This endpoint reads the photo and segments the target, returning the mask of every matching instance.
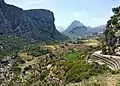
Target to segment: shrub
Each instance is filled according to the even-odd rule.
[[[40,74],[40,79],[41,81],[44,80],[47,75],[47,71],[45,71]]]
[[[20,74],[21,70],[20,66],[17,65],[14,70],[16,74]]]

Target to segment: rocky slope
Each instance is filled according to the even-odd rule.
[[[55,20],[53,12],[52,12],[48,10],[41,9],[27,10],[23,10],[20,8],[16,7],[12,5],[9,5],[4,2],[4,0],[0,0],[0,34],[5,34],[14,35],[25,38],[26,39],[30,41],[34,41],[39,40],[43,41],[50,40],[63,40],[67,39],[67,37],[61,34],[57,31],[55,26],[54,23]]]
[[[13,66],[17,60],[19,58],[13,57],[9,57],[6,59],[0,60],[0,76],[1,74],[0,79],[0,85],[3,86],[7,86],[11,80],[13,76],[13,69],[12,71]]]

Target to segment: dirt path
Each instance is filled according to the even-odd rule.
[[[105,78],[105,80],[107,84],[107,86],[117,86],[117,81],[118,75],[111,75],[113,76],[108,76],[110,77]]]

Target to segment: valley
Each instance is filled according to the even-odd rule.
[[[92,27],[84,25],[80,21],[76,20],[71,23],[66,30],[60,33],[56,28],[55,21],[55,17],[53,12],[49,10],[45,9],[37,9],[23,10],[23,9],[13,5],[7,4],[4,0],[0,0],[0,86],[120,86],[120,6],[112,9],[114,14],[111,16],[106,25],[101,25],[97,27]],[[62,26],[58,28],[63,28]]]
[[[47,86],[51,85],[56,86],[56,85],[61,86],[76,86],[74,85],[81,86],[86,86],[96,84],[102,85],[103,84],[108,84],[104,86],[109,86],[109,84],[108,82],[110,81],[107,81],[103,83],[102,78],[106,79],[114,77],[115,82],[110,82],[114,84],[113,86],[117,86],[116,85],[118,82],[119,77],[119,73],[118,68],[119,70],[119,64],[118,60],[113,59],[112,61],[111,57],[106,57],[106,58],[103,56],[98,57],[99,55],[96,55],[100,53],[93,54],[95,53],[93,52],[100,50],[101,48],[101,41],[99,41],[95,38],[92,38],[88,40],[76,40],[78,41],[76,45],[76,41],[72,43],[66,42],[68,43],[57,43],[57,44],[53,42],[53,44],[47,44],[47,45],[43,43],[44,44],[39,43],[23,45],[24,47],[18,52],[16,52],[16,57],[12,59],[15,61],[14,65],[12,65],[12,69],[10,68],[11,73],[7,72],[7,73],[4,71],[4,72],[1,71],[1,75],[5,73],[5,75],[3,75],[3,79],[5,79],[6,74],[10,75],[11,76],[6,76],[11,79],[10,80],[6,80],[2,82],[2,85],[5,86],[8,84],[8,86],[27,86],[31,85],[33,86],[38,85]],[[6,63],[7,58],[5,61],[6,67],[2,66],[1,67],[2,70],[4,69],[5,70],[7,66],[10,63]],[[4,61],[1,60],[1,65],[2,65]],[[99,65],[100,62],[105,64],[100,65],[102,64]],[[95,77],[96,77],[98,81],[93,81],[96,80]],[[17,60],[17,62],[15,58],[19,58]],[[79,44],[79,41],[83,41],[81,42]],[[94,62],[90,63],[88,63],[92,61]],[[97,56],[95,57],[94,57],[95,55]],[[8,68],[7,71],[9,71]],[[90,59],[89,57],[90,55]],[[99,84],[98,82],[99,80]]]

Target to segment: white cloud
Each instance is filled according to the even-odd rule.
[[[81,13],[79,12],[74,12],[73,15],[74,18],[77,19],[81,17]]]
[[[92,26],[99,26],[101,24],[106,24],[108,20],[107,18],[93,18],[88,21],[93,23],[89,24]]]
[[[47,0],[26,0],[25,3],[29,5],[36,4],[40,4],[46,1]]]
[[[5,0],[5,2],[12,4],[12,3],[16,4],[29,5],[36,4],[40,4],[48,0]]]
[[[63,32],[67,27],[60,26],[56,26],[56,28],[59,32]]]
[[[11,4],[24,9],[24,10],[31,9],[47,9],[52,11],[55,7],[54,8],[55,4],[54,5],[55,1],[56,0],[5,0],[6,3]]]

